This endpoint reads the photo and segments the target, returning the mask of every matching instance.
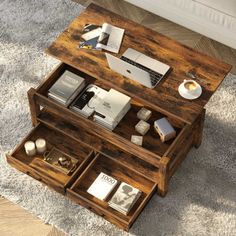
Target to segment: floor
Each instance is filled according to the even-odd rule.
[[[108,9],[128,18],[145,26],[153,29],[182,43],[221,60],[233,65],[231,73],[236,74],[236,50],[208,38],[158,16],[134,6],[122,0],[98,0],[94,2]],[[0,236],[12,236],[10,235],[18,236],[65,236],[65,234],[61,232],[54,227],[49,225],[45,225],[40,219],[26,211],[17,205],[16,205],[1,197],[0,198]],[[73,0],[85,6],[86,6],[93,1],[90,0]]]

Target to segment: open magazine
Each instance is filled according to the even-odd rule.
[[[124,33],[124,29],[111,25],[107,23],[105,23],[101,26],[93,25],[94,24],[89,24],[85,25],[83,32],[84,33],[80,36],[84,41],[80,43],[79,48],[93,49],[99,50],[104,49],[113,52],[118,53],[121,45]]]

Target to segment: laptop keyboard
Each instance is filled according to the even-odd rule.
[[[120,59],[139,68],[149,73],[150,74],[151,84],[153,86],[154,86],[162,79],[163,75],[144,66],[134,61],[129,59],[129,58],[122,56]]]

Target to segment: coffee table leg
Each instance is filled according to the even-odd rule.
[[[29,108],[30,106],[31,119],[33,126],[36,126],[38,122],[37,119],[38,114],[39,116],[40,111],[40,107],[36,102],[34,97],[35,91],[32,87],[28,92],[27,95],[28,93]]]
[[[170,161],[168,157],[163,157],[160,162],[159,173],[159,180],[158,187],[157,192],[158,190],[158,195],[162,196],[163,198],[166,194],[168,189],[168,179],[169,165],[169,161]]]
[[[204,125],[205,115],[206,111],[204,108],[202,112],[200,115],[197,120],[197,123],[194,130],[194,147],[196,148],[200,147],[202,140],[203,131]]]

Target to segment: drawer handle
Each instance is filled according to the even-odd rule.
[[[88,209],[93,212],[94,212],[100,216],[103,217],[105,216],[105,214],[97,212],[97,211],[93,209],[95,208],[93,208],[89,206],[88,205]]]
[[[27,171],[26,174],[35,179],[39,181],[42,181],[42,178],[38,176],[35,176],[37,175],[30,173],[32,172]]]

